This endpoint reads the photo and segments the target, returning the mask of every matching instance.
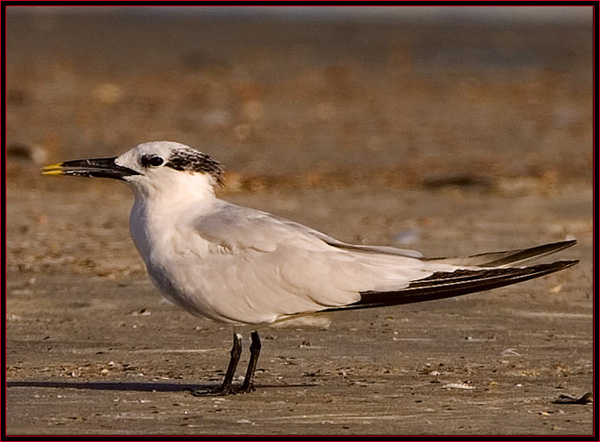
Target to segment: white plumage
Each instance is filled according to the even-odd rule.
[[[45,174],[116,178],[124,181],[133,189],[135,200],[130,218],[131,234],[155,286],[170,300],[195,315],[222,322],[237,324],[270,324],[294,315],[347,308],[364,308],[443,298],[507,285],[560,270],[576,263],[569,261],[526,267],[516,265],[570,246],[574,240],[526,249],[477,255],[464,258],[426,259],[418,252],[381,246],[348,245],[308,227],[261,211],[234,205],[216,198],[213,187],[222,181],[222,167],[215,160],[187,146],[172,142],[153,142],[139,145],[118,157],[70,161],[46,167]],[[241,349],[241,339],[236,334],[230,365],[221,390],[231,392],[231,381]],[[252,390],[252,378],[260,349],[258,334],[253,333],[252,357],[242,390]]]
[[[177,143],[144,143],[116,159],[116,164],[145,173],[126,179],[136,196],[130,219],[132,237],[146,265],[153,282],[170,300],[196,315],[223,322],[252,324],[271,323],[292,315],[312,312],[360,301],[360,292],[397,290],[408,286],[411,281],[429,276],[435,271],[453,271],[458,267],[447,264],[428,263],[414,258],[418,253],[389,248],[352,247],[305,226],[256,210],[231,204],[215,197],[213,189],[216,180],[209,174],[185,172],[164,167],[148,171],[139,170],[139,157],[155,153],[168,158],[172,149],[190,149]]]

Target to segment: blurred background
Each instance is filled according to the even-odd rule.
[[[203,7],[9,7],[6,15],[7,261],[7,376],[9,380],[7,426],[14,434],[202,433],[242,432],[323,434],[592,434],[593,406],[550,404],[561,392],[580,396],[593,386],[593,130],[594,33],[591,7],[381,7],[377,8]],[[257,383],[271,387],[216,403],[181,392],[172,384],[220,381],[231,338],[231,328],[207,323],[161,301],[153,288],[127,231],[132,199],[129,189],[111,180],[42,177],[40,166],[70,159],[119,155],[142,141],[173,140],[191,145],[225,163],[227,187],[218,191],[231,201],[295,220],[347,242],[389,245],[420,250],[427,256],[453,256],[519,248],[576,237],[578,244],[555,259],[581,259],[579,266],[536,281],[484,294],[398,308],[357,311],[336,318],[328,334],[317,330],[269,331]],[[446,390],[445,385],[472,381],[473,390]],[[146,380],[148,392],[121,386]],[[157,381],[165,390],[150,395]]]
[[[362,182],[390,186],[446,185],[486,186],[500,178],[538,179],[543,187],[580,179],[591,185],[593,125],[592,101],[593,53],[592,8],[584,7],[373,7],[350,8],[152,7],[8,7],[6,28],[7,110],[7,142],[9,159],[29,158],[36,164],[86,156],[114,156],[143,141],[172,140],[189,144],[221,160],[229,170],[228,191],[278,186],[337,186]],[[9,179],[22,172],[22,161],[9,168]]]

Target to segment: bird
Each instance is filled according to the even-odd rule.
[[[216,196],[214,188],[224,185],[224,168],[216,159],[189,146],[171,141],[154,141],[140,144],[117,157],[75,160],[49,165],[42,169],[42,174],[108,178],[122,181],[133,191],[134,201],[129,220],[131,237],[143,260],[152,283],[167,299],[196,316],[217,322],[238,325],[272,325],[291,319],[324,312],[374,308],[447,298],[496,288],[551,274],[577,264],[577,259],[538,264],[528,264],[533,260],[573,246],[577,240],[567,240],[522,249],[478,254],[464,257],[425,258],[420,252],[386,246],[349,244],[293,221],[262,211],[230,203]],[[250,357],[242,386],[233,386],[233,379],[242,351],[242,334],[234,333],[229,363],[223,381],[214,391],[219,394],[249,393],[255,389],[254,376],[262,344],[257,331],[251,331]]]

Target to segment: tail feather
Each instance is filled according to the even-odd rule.
[[[466,257],[430,258],[420,258],[425,261],[440,263],[447,263],[459,266],[499,267],[513,267],[538,258],[554,253],[572,246],[576,244],[576,240],[568,240],[529,248],[504,251],[500,252],[484,253]]]
[[[407,287],[399,290],[384,292],[369,291],[361,292],[361,298],[358,302],[341,307],[337,307],[329,310],[359,309],[411,303],[441,299],[502,287],[542,276],[571,267],[580,261],[559,261],[552,263],[535,265],[522,268],[499,268],[476,270],[457,270],[453,272],[437,272],[426,278],[414,281]]]

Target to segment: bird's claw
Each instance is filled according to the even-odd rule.
[[[214,388],[212,392],[214,395],[221,396],[235,395],[238,392],[231,385],[227,386],[222,386],[221,384],[221,386]]]
[[[237,391],[236,393],[244,394],[245,393],[250,393],[256,390],[256,389],[253,383],[248,384],[244,383]]]

